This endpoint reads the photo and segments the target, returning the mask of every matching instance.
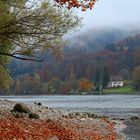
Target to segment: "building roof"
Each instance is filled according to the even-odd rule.
[[[110,76],[110,81],[123,81],[123,77],[120,75],[114,75]]]

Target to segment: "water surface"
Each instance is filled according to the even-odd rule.
[[[96,113],[100,115],[106,115],[116,117],[129,117],[134,115],[136,116],[140,116],[140,95],[84,95],[80,96],[80,95],[77,96],[71,95],[67,96],[0,96],[0,99],[7,99],[11,100],[16,101],[27,103],[41,102],[44,106],[47,106],[55,108],[59,108],[65,110],[77,111],[82,112],[87,112]]]

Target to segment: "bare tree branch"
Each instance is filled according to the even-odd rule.
[[[0,55],[11,57],[22,60],[30,61],[43,62],[43,59],[39,60],[32,58],[28,58],[17,56],[13,53],[14,54],[3,53],[5,52],[0,52]]]

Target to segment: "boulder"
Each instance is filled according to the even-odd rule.
[[[22,113],[24,112],[20,113],[12,110],[11,113],[14,117],[19,118],[28,117],[28,114]]]
[[[38,114],[34,113],[30,112],[32,113],[29,113],[29,118],[38,119],[40,118]]]
[[[130,119],[131,121],[135,121],[140,119],[136,116],[132,116]]]
[[[17,103],[17,105],[16,103],[13,110],[20,113],[30,113],[31,111],[30,110],[25,104],[21,103]]]

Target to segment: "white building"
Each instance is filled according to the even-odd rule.
[[[124,85],[122,76],[118,75],[120,76],[112,76],[110,77],[110,81],[107,87],[109,88],[114,87],[123,87]]]

